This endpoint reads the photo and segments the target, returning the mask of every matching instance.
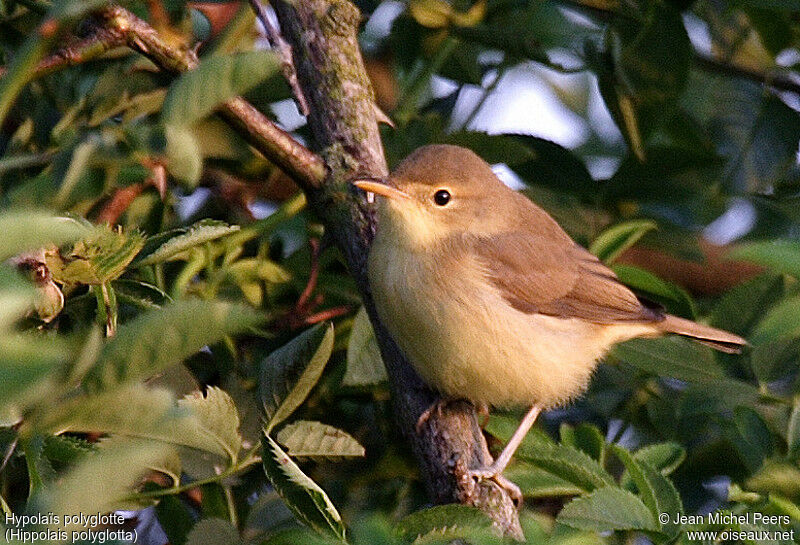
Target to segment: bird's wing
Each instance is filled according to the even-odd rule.
[[[526,233],[511,232],[473,239],[471,249],[485,268],[487,277],[514,308],[527,313],[537,313],[564,318],[579,318],[596,323],[646,322],[662,320],[664,316],[657,310],[644,305],[627,287],[620,283],[615,274],[595,257],[566,237],[558,241],[540,242],[541,238]]]

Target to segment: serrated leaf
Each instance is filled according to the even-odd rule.
[[[141,309],[150,310],[160,308],[171,301],[170,296],[156,286],[142,281],[123,279],[118,279],[111,283],[117,299],[120,303],[130,304]]]
[[[557,522],[579,529],[601,532],[617,530],[658,530],[654,517],[642,501],[630,492],[613,486],[607,486],[596,490],[587,496],[577,498],[565,506],[556,518]]]
[[[47,435],[44,440],[44,454],[50,460],[62,463],[73,463],[86,454],[96,450],[96,445],[77,437],[62,435]]]
[[[27,251],[35,250],[48,245],[59,245],[74,241],[86,235],[91,230],[86,225],[72,218],[56,216],[43,211],[25,210],[4,211],[0,216],[0,232],[4,234],[0,240],[0,261]]]
[[[306,458],[316,458],[333,459],[345,457],[361,457],[365,455],[365,449],[351,435],[340,429],[315,421],[305,421],[301,420],[288,425],[281,429],[276,438],[287,450],[290,456]]]
[[[59,515],[59,520],[64,522],[64,515],[107,513],[112,510],[127,507],[124,499],[148,472],[148,468],[164,455],[167,446],[152,442],[129,441],[118,445],[114,449],[100,450],[87,456],[82,462],[59,481],[58,486],[48,490],[44,503],[48,507],[41,512],[51,511]]]
[[[628,474],[635,485],[643,502],[650,510],[656,523],[659,527],[660,531],[672,538],[676,537],[680,527],[673,522],[671,517],[667,524],[663,524],[658,517],[663,513],[674,514],[683,512],[683,506],[679,494],[673,485],[665,476],[645,463],[635,460],[629,452],[618,445],[609,445],[614,453],[623,464]]]
[[[589,491],[614,484],[613,477],[592,458],[584,452],[568,446],[555,444],[550,446],[543,444],[532,446],[523,442],[518,451],[517,456],[520,460],[527,461],[566,480],[585,491]]]
[[[261,50],[227,55],[219,55],[203,59],[196,69],[186,72],[176,79],[169,88],[162,112],[162,117],[166,125],[187,126],[212,113],[217,106],[234,97],[245,93],[275,73],[280,68],[280,62],[273,52]]]
[[[615,352],[620,358],[633,365],[656,374],[670,376],[684,380],[690,380],[700,378],[718,378],[723,376],[722,370],[714,360],[710,350],[686,340],[673,338],[648,340],[630,342],[619,345]]]
[[[388,380],[375,335],[365,308],[361,307],[354,317],[347,349],[347,365],[342,384],[346,386],[361,386],[377,384]]]
[[[189,533],[186,540],[186,545],[242,545],[244,542],[238,532],[229,521],[217,518],[211,518],[198,521]]]
[[[137,259],[133,262],[133,266],[144,266],[167,261],[194,247],[239,231],[240,227],[236,225],[230,225],[219,220],[204,219],[188,227],[173,230],[157,235],[148,239]]]
[[[96,394],[76,397],[52,406],[28,420],[24,425],[40,432],[57,434],[66,432],[99,433],[113,434],[130,438],[153,440],[207,451],[226,458],[230,454],[212,428],[210,432],[206,427],[208,415],[196,416],[184,404],[184,410],[178,407],[172,393],[164,389],[148,388],[139,383]]]
[[[455,539],[467,537],[470,532],[481,531],[490,531],[492,524],[491,519],[478,508],[465,505],[451,504],[437,506],[410,514],[401,520],[397,525],[397,531],[407,540],[414,541],[421,537],[435,533],[441,540]]]
[[[243,332],[259,322],[261,318],[256,312],[244,306],[221,302],[185,300],[169,304],[159,309],[147,312],[119,327],[116,336],[107,341],[98,361],[88,373],[84,383],[89,390],[95,391],[128,381],[133,381],[148,378],[193,354],[205,346],[218,342],[225,336]]]
[[[54,280],[63,284],[75,284],[98,285],[107,283],[121,275],[141,249],[144,243],[144,237],[137,231],[124,232],[107,226],[98,226],[88,235],[76,242],[70,250],[64,252],[56,250],[46,251],[45,256],[47,266]]]
[[[215,439],[225,451],[234,464],[242,447],[242,439],[238,431],[240,422],[237,409],[231,397],[224,390],[211,386],[206,389],[205,396],[200,391],[188,395],[178,402],[179,406],[189,409],[206,435]]]
[[[534,498],[549,498],[561,496],[573,496],[580,495],[584,490],[571,482],[532,464],[521,461],[516,461],[507,468],[503,475],[518,486],[525,497]]]
[[[596,460],[602,465],[604,457],[605,441],[603,436],[598,428],[594,425],[583,423],[577,425],[573,427],[563,422],[559,429],[562,444],[575,448],[584,452]]]
[[[279,423],[286,419],[305,399],[318,380],[332,352],[334,339],[333,324],[320,324],[307,330],[285,345],[271,353],[261,364],[259,379],[259,397],[263,404],[267,419],[266,429],[268,434]]]
[[[270,436],[265,432],[262,439],[263,448],[262,463],[266,474],[275,489],[295,516],[303,523],[321,534],[333,537],[345,542],[345,527],[337,510],[324,491],[299,468]]]

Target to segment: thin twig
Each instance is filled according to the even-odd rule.
[[[111,49],[125,45],[124,36],[118,31],[101,27],[95,27],[92,34],[86,38],[75,42],[59,50],[53,54],[41,60],[32,74],[32,78],[39,78],[68,67],[80,64],[99,58]],[[7,67],[0,67],[0,77],[4,77]]]
[[[111,225],[116,224],[119,218],[127,209],[136,197],[140,195],[144,188],[144,183],[137,183],[125,187],[117,188],[113,195],[103,207],[96,219],[97,223],[107,223]]]
[[[265,29],[266,37],[272,50],[276,51],[281,60],[281,66],[283,74],[289,85],[296,99],[300,113],[305,116],[309,116],[309,109],[307,101],[298,80],[297,75],[292,58],[292,49],[289,43],[284,40],[280,32],[272,23],[270,19],[265,6],[258,0],[250,0],[250,4],[255,13]]]
[[[310,271],[308,281],[295,306],[297,310],[305,309],[317,284],[319,269],[319,253],[320,245],[318,240],[314,238],[309,238],[310,254]]]
[[[759,71],[730,62],[726,62],[704,54],[696,53],[695,58],[698,65],[702,68],[709,71],[750,80],[754,81],[779,90],[800,94],[800,81],[791,78],[786,72],[774,70],[772,71]]]

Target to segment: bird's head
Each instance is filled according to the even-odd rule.
[[[418,149],[400,163],[387,180],[365,179],[354,181],[354,185],[365,191],[379,196],[379,230],[397,238],[397,242],[412,245],[431,245],[461,233],[487,235],[500,230],[510,219],[498,202],[508,202],[508,194],[514,193],[499,180],[486,162],[470,150],[454,145],[430,145]]]

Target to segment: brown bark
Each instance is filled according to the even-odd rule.
[[[319,150],[326,161],[330,174],[318,191],[308,192],[309,201],[346,257],[373,323],[390,379],[397,422],[410,442],[419,461],[423,480],[436,503],[458,502],[478,506],[493,518],[497,527],[506,534],[518,538],[522,537],[516,508],[507,493],[492,482],[474,483],[466,474],[466,470],[490,463],[491,457],[476,418],[474,407],[467,403],[450,403],[440,411],[433,411],[417,433],[416,425],[421,415],[439,399],[419,378],[376,316],[366,276],[366,259],[375,227],[374,211],[347,181],[357,175],[385,177],[387,170],[377,125],[372,87],[364,67],[357,41],[357,34],[360,17],[358,10],[347,0],[302,0],[273,2],[285,37],[292,45],[297,73],[310,107],[309,123]]]

